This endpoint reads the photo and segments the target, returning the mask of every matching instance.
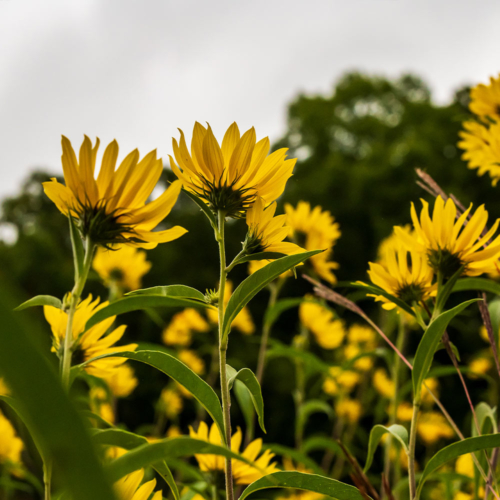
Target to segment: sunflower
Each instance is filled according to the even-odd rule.
[[[177,239],[187,231],[183,227],[177,226],[163,231],[153,232],[154,228],[169,214],[178,197],[181,187],[181,183],[175,182],[155,200],[148,204],[146,202],[156,185],[163,170],[162,160],[156,158],[156,151],[152,151],[140,161],[138,149],[130,152],[115,171],[118,154],[118,145],[116,141],[111,142],[105,150],[97,180],[94,176],[99,139],[94,147],[86,135],[81,147],[78,160],[69,140],[62,136],[62,164],[66,185],[61,184],[54,178],[43,184],[45,192],[63,214],[75,218],[82,236],[104,246],[120,243],[145,248],[155,248],[157,244]]]
[[[246,220],[248,227],[248,232],[243,247],[247,254],[263,252],[275,252],[288,255],[304,251],[301,247],[294,243],[283,241],[289,232],[289,228],[285,226],[287,215],[281,215],[274,217],[277,205],[275,201],[266,208],[264,201],[261,197],[257,197],[256,201],[247,212],[246,216]]]
[[[22,440],[18,437],[14,428],[8,419],[0,412],[0,465],[5,463],[9,466],[17,468],[21,465],[21,453],[24,447]]]
[[[333,271],[339,267],[336,262],[331,261],[333,251],[333,247],[338,239],[341,235],[339,225],[329,211],[323,211],[321,207],[316,205],[313,210],[308,202],[300,201],[295,208],[289,204],[285,204],[285,211],[287,215],[286,225],[290,228],[289,237],[307,250],[326,249],[326,251],[316,255],[309,259],[314,269],[319,276],[330,283],[335,283],[336,279]]]
[[[152,497],[150,496],[153,492],[156,485],[156,478],[141,485],[141,483],[144,477],[144,470],[141,469],[125,476],[115,483],[114,484],[114,489],[119,500],[147,500],[151,498],[151,500],[162,500],[162,490],[156,491]]]
[[[262,439],[259,438],[251,442],[241,454],[246,459],[254,463],[255,467],[249,465],[236,459],[232,459],[232,464],[233,476],[238,484],[249,484],[264,476],[279,471],[276,467],[275,463],[269,463],[274,456],[269,450],[265,450],[257,459],[262,448]],[[216,425],[212,424],[210,430],[205,422],[200,422],[197,432],[190,426],[190,437],[209,442],[217,445],[221,445],[221,439],[219,431]],[[221,456],[204,454],[195,456],[202,471],[209,471],[224,470],[224,458]],[[237,431],[231,438],[231,450],[236,453],[240,453],[240,448],[242,440],[242,433],[239,427]]]
[[[386,260],[382,264],[370,262],[368,274],[373,283],[392,295],[411,305],[414,301],[418,303],[426,300],[435,294],[437,289],[437,285],[433,283],[434,272],[428,264],[426,255],[414,250],[409,251],[400,244],[394,246],[392,250],[386,249],[384,258]],[[377,301],[383,302],[382,308],[389,310],[393,309],[397,306],[383,295],[375,296]]]
[[[249,129],[241,137],[237,124],[233,123],[226,132],[220,146],[209,125],[205,128],[197,121],[194,126],[191,144],[191,153],[189,152],[183,132],[179,129],[181,135],[179,143],[173,138],[173,148],[175,160],[170,156],[170,164],[173,171],[182,182],[185,189],[204,199],[214,212],[221,211],[228,217],[241,218],[260,195],[268,206],[283,193],[287,181],[291,176],[297,159],[286,159],[287,148],[280,149],[268,155],[270,147],[269,137],[264,138],[257,142],[254,128]]]
[[[135,290],[141,287],[141,279],[151,268],[151,263],[146,260],[146,252],[129,246],[120,245],[109,248],[99,247],[93,261],[93,267],[105,284],[107,286],[111,288],[116,287],[122,290]]]
[[[316,302],[309,301],[305,301],[300,304],[299,311],[299,315],[301,322],[306,328],[312,332],[318,344],[323,348],[329,350],[339,347],[342,343],[346,334],[343,321],[336,318],[334,314],[331,310]]]
[[[489,85],[479,84],[470,90],[470,102],[469,107],[472,112],[480,117],[490,117],[496,119],[500,119],[500,75],[496,78],[490,77],[490,81]]]
[[[72,333],[74,343],[72,349],[72,364],[80,364],[98,356],[114,352],[131,351],[136,350],[137,344],[130,344],[122,346],[113,345],[122,338],[127,325],[119,326],[110,333],[106,334],[115,321],[115,316],[108,318],[84,332],[86,323],[94,313],[108,305],[108,301],[99,304],[100,299],[92,300],[92,294],[86,299],[79,303],[74,314]],[[51,306],[44,306],[44,315],[50,326],[53,334],[53,350],[61,356],[67,327],[68,315],[64,310]],[[112,357],[95,361],[86,365],[85,369],[89,374],[102,378],[108,378],[116,368],[126,362],[125,358]]]
[[[500,255],[500,235],[490,242],[500,223],[500,219],[496,220],[491,229],[484,234],[488,218],[488,213],[482,204],[466,224],[467,219],[472,208],[472,204],[455,222],[457,211],[455,204],[451,198],[445,202],[439,195],[435,201],[432,219],[429,215],[429,204],[422,199],[423,208],[419,219],[412,203],[411,214],[416,235],[409,235],[398,227],[394,228],[403,242],[410,250],[413,258],[414,251],[426,255],[429,265],[436,273],[440,273],[445,278],[449,278],[463,266],[463,274],[469,276],[478,276],[491,270]],[[422,272],[423,266],[414,264]],[[402,261],[398,264],[404,269],[404,265]]]

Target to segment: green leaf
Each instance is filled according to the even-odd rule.
[[[306,439],[302,445],[302,449],[304,453],[309,453],[320,450],[329,450],[333,452],[342,454],[343,452],[338,443],[329,437],[325,436],[313,436]]]
[[[326,414],[330,418],[332,417],[333,413],[331,406],[322,400],[309,400],[300,406],[297,417],[296,421],[296,425],[297,431],[301,435],[309,417],[314,413],[322,412]]]
[[[73,258],[74,264],[74,278],[76,284],[83,271],[84,263],[85,253],[82,240],[78,230],[73,219],[73,217],[69,216],[70,238],[71,238]]]
[[[205,214],[214,230],[218,231],[217,224],[214,213],[211,210],[199,197],[192,193],[184,189],[183,191],[201,210]]]
[[[136,296],[125,297],[115,301],[95,313],[86,323],[86,330],[87,330],[104,320],[110,317],[133,311],[149,308],[156,307],[212,307],[206,303],[194,299],[179,297],[167,297],[155,295],[140,295]]]
[[[490,292],[495,294],[500,295],[500,284],[492,280],[483,278],[462,278],[457,281],[454,286],[452,292],[471,291],[479,291]]]
[[[266,432],[264,422],[264,406],[261,389],[260,385],[254,373],[248,368],[243,368],[237,372],[231,367],[227,365],[233,372],[227,382],[230,391],[232,389],[234,381],[237,380],[241,381],[248,390],[250,394],[253,405],[258,416],[259,425],[265,434]]]
[[[26,301],[14,309],[16,311],[20,311],[27,308],[31,307],[40,306],[52,306],[60,309],[62,308],[62,304],[61,300],[55,297],[48,295],[38,295]]]
[[[61,485],[74,500],[109,500],[114,498],[113,490],[105,476],[83,422],[78,412],[69,399],[53,367],[43,355],[33,339],[36,328],[33,324],[24,326],[21,316],[13,314],[10,305],[10,294],[0,284],[0,316],[2,320],[2,333],[0,337],[0,373],[22,407],[23,420],[39,447],[42,456],[50,457],[55,472],[60,479]],[[31,331],[29,336],[25,331]]]
[[[236,262],[236,264],[242,264],[246,262],[253,261],[268,260],[272,260],[279,259],[287,255],[286,254],[275,252],[260,252],[252,254],[246,255],[240,258]]]
[[[395,424],[388,427],[381,425],[375,425],[372,429],[370,433],[368,450],[366,463],[364,469],[365,474],[370,467],[373,461],[374,454],[382,437],[387,433],[391,434],[395,438],[399,441],[406,453],[408,453],[408,433],[405,427]]]
[[[233,391],[235,395],[239,405],[241,411],[245,420],[246,429],[253,426],[253,421],[254,409],[252,399],[249,391],[245,385],[241,382],[239,380],[235,380]]]
[[[438,294],[436,300],[435,307],[438,312],[442,311],[457,281],[462,274],[465,266],[461,266],[450,278],[442,288],[438,290]]]
[[[496,406],[495,408],[490,407],[486,402],[480,402],[475,408],[478,424],[481,433],[483,435],[485,423],[489,420],[492,426],[493,432],[496,433],[497,431]],[[472,436],[476,436],[478,435],[475,423],[474,418],[471,424],[472,428]]]
[[[313,460],[302,452],[295,449],[277,444],[264,444],[263,447],[264,450],[269,450],[274,453],[280,456],[284,456],[288,457],[292,459],[297,463],[301,464],[312,470],[314,474],[322,475],[323,472],[320,466]]]
[[[499,340],[500,322],[500,299],[498,298],[489,302],[488,307],[492,325],[493,336],[497,345]]]
[[[91,411],[87,410],[81,410],[80,413],[81,415],[89,420],[94,420],[100,424],[108,428],[113,426],[114,425],[103,418],[99,415]]]
[[[445,330],[452,319],[470,305],[481,299],[472,299],[461,304],[452,309],[442,313],[430,323],[419,343],[414,360],[412,375],[412,379],[414,395],[418,398],[420,394],[422,384],[431,366],[435,351]]]
[[[148,440],[144,437],[130,432],[119,429],[108,429],[104,430],[96,430],[93,435],[93,441],[97,444],[109,446],[114,446],[128,450],[131,450],[148,444]],[[166,482],[169,486],[175,499],[178,500],[180,496],[176,483],[169,468],[162,459],[158,462],[151,465]]]
[[[488,449],[500,447],[500,434],[491,434],[468,438],[451,444],[443,448],[434,455],[427,463],[423,472],[417,488],[417,493],[416,497],[419,498],[421,490],[425,482],[434,471],[447,462],[456,458],[462,455]]]
[[[198,454],[210,454],[217,455],[232,459],[236,459],[255,467],[255,464],[244,457],[222,446],[213,444],[208,442],[184,436],[183,437],[167,438],[155,443],[147,444],[141,446],[116,459],[107,467],[107,471],[112,480],[115,481],[128,474],[144,467],[150,466],[157,463],[162,460],[166,460],[170,458],[189,457]]]
[[[281,299],[277,301],[274,305],[266,310],[264,318],[264,322],[270,329],[272,326],[283,312],[292,308],[299,306],[303,302],[309,300],[302,297],[298,298],[291,298]]]
[[[227,338],[230,330],[230,326],[237,315],[260,290],[261,290],[281,274],[311,257],[323,251],[322,249],[286,256],[272,262],[257,271],[244,280],[236,289],[229,300],[225,311],[222,331],[223,341]]]
[[[170,285],[166,286],[159,286],[131,291],[126,294],[128,297],[133,296],[153,296],[174,297],[191,299],[205,302],[205,296],[199,291],[191,287],[183,285]]]
[[[218,396],[210,386],[187,366],[175,357],[163,352],[157,351],[135,351],[133,352],[120,352],[112,353],[96,357],[89,360],[78,366],[84,366],[96,360],[114,357],[119,357],[142,362],[155,368],[169,376],[189,391],[205,409],[219,428],[221,436],[225,436],[222,409]]]
[[[292,488],[315,492],[322,494],[336,500],[363,500],[367,498],[361,495],[357,488],[346,484],[339,481],[318,475],[304,473],[293,471],[283,471],[267,475],[250,484],[243,492],[238,500],[243,500],[253,492],[265,489],[274,488]]]

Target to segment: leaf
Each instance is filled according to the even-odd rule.
[[[248,390],[250,394],[253,405],[258,416],[259,424],[264,433],[266,433],[264,422],[264,406],[261,389],[260,385],[254,373],[248,368],[243,368],[237,372],[231,367],[227,365],[233,372],[227,382],[229,390],[232,389],[234,381],[237,380],[241,381]]]
[[[133,311],[155,307],[212,307],[208,304],[194,299],[179,297],[167,297],[155,295],[139,295],[135,296],[125,297],[117,300],[96,312],[87,322],[85,328],[87,330],[104,320],[110,317]]]
[[[241,264],[249,261],[272,260],[279,259],[287,255],[286,254],[275,252],[260,252],[252,254],[246,255],[240,258],[236,262],[236,264]]]
[[[499,340],[498,335],[500,329],[500,299],[496,298],[498,299],[493,300],[488,304],[488,308],[491,320],[493,333],[494,338],[497,345]]]
[[[198,300],[205,302],[205,296],[199,291],[191,287],[182,285],[170,285],[166,286],[159,286],[131,291],[126,294],[128,297],[133,296],[153,296],[176,297]]]
[[[492,426],[493,432],[497,433],[496,408],[490,407],[486,402],[480,402],[475,409],[479,428],[482,435],[484,430],[485,423],[489,420]],[[472,424],[472,436],[478,436],[475,424],[473,419]]]
[[[253,426],[253,408],[253,404],[251,396],[249,391],[243,383],[236,379],[235,381],[233,389],[241,411],[245,420],[246,428],[249,428]]]
[[[296,427],[301,436],[304,428],[310,415],[314,413],[321,412],[326,414],[330,418],[332,417],[333,413],[332,407],[322,400],[309,400],[300,406],[297,417],[296,423]]]
[[[114,460],[106,469],[112,480],[115,481],[128,474],[142,468],[153,465],[162,460],[166,460],[170,458],[189,457],[198,454],[208,454],[222,456],[226,458],[235,459],[255,467],[255,464],[244,457],[222,446],[184,436],[180,437],[164,439],[158,442],[143,445]]]
[[[0,284],[0,316],[2,320],[2,333],[0,337],[0,374],[16,396],[16,401],[22,402],[22,412],[23,420],[39,447],[42,456],[50,457],[55,472],[62,486],[74,500],[109,500],[114,498],[113,490],[105,476],[83,422],[62,386],[56,372],[33,341],[36,326],[25,324],[20,315],[14,315],[11,310],[9,292]]]
[[[222,342],[226,339],[233,321],[238,314],[256,294],[281,274],[316,254],[320,253],[324,250],[316,250],[287,256],[271,262],[248,277],[236,288],[228,302],[224,316],[222,332]]]
[[[303,302],[308,300],[301,297],[299,298],[288,298],[279,300],[271,307],[267,308],[264,318],[264,322],[267,327],[271,328],[272,326],[282,313],[294,307],[298,306]]]
[[[406,453],[408,453],[408,433],[405,427],[395,424],[388,427],[381,425],[375,425],[370,432],[369,443],[366,462],[364,469],[365,474],[370,467],[373,461],[374,454],[383,435],[388,433],[390,434],[399,441]]]
[[[470,305],[481,299],[472,299],[461,304],[450,310],[443,312],[430,323],[421,339],[417,349],[414,361],[412,375],[413,390],[416,398],[419,397],[423,381],[430,369],[436,348],[440,341],[445,330],[452,319]]]
[[[243,500],[253,492],[265,489],[274,488],[292,488],[315,492],[322,494],[336,500],[364,500],[369,497],[363,497],[357,488],[346,484],[339,481],[318,475],[310,474],[294,471],[283,471],[267,475],[250,484],[242,493],[238,500]]]
[[[462,278],[457,281],[454,286],[452,292],[471,291],[479,291],[490,292],[495,294],[500,295],[500,284],[492,280],[487,279],[483,278]]]
[[[82,240],[73,218],[72,216],[69,216],[70,237],[71,239],[74,267],[74,278],[76,284],[83,271],[85,254]]]
[[[320,450],[329,450],[335,453],[343,453],[341,448],[337,442],[326,436],[313,436],[306,439],[302,445],[302,449],[304,453],[309,453]]]
[[[305,466],[316,474],[322,475],[323,473],[321,467],[313,460],[302,452],[295,449],[277,444],[264,444],[263,447],[264,450],[269,450],[277,455],[284,456],[288,457],[292,459],[297,463],[301,464]]]
[[[439,290],[438,289],[438,294],[436,299],[435,308],[438,312],[442,311],[450,295],[455,284],[462,274],[465,266],[461,266],[448,280],[444,286]]]
[[[128,450],[131,450],[143,445],[148,444],[148,440],[144,437],[130,432],[119,429],[108,429],[104,430],[96,430],[93,435],[93,440],[95,444],[114,446]],[[170,487],[175,500],[178,500],[180,496],[177,486],[170,470],[163,460],[151,465],[157,471]]]
[[[55,297],[48,295],[38,295],[26,301],[14,309],[16,311],[20,311],[27,308],[31,307],[40,306],[52,306],[62,310],[62,304],[61,300]]]
[[[201,210],[205,214],[214,230],[218,231],[217,224],[217,220],[216,222],[215,216],[211,210],[199,197],[192,193],[186,190],[182,190]]]
[[[434,471],[447,462],[456,458],[462,455],[492,448],[500,447],[500,434],[491,434],[480,436],[467,438],[463,440],[453,443],[443,448],[434,455],[427,463],[421,477],[417,490],[416,498],[419,498],[420,492],[425,482]]]
[[[135,351],[133,352],[120,352],[112,353],[96,357],[89,360],[78,366],[84,366],[96,360],[114,357],[120,357],[141,362],[151,366],[166,374],[188,390],[206,410],[218,427],[222,437],[225,436],[222,409],[218,396],[210,386],[187,366],[175,357],[163,352],[157,351]]]
[[[113,427],[113,424],[109,422],[103,418],[99,415],[91,411],[87,410],[81,410],[80,413],[81,415],[89,420],[94,420],[98,423],[106,427]]]

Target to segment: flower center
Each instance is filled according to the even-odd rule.
[[[122,282],[124,278],[124,274],[122,270],[118,268],[114,268],[110,271],[110,275],[109,276],[111,281],[120,282]]]
[[[398,290],[396,294],[398,298],[405,302],[410,304],[415,301],[416,302],[420,302],[424,296],[424,292],[422,287],[420,284],[412,283],[410,284],[406,284],[401,286]]]
[[[431,268],[437,273],[441,273],[444,279],[448,279],[454,275],[464,264],[464,263],[457,254],[452,254],[448,249],[439,249],[437,250],[431,250],[428,255],[428,261]]]

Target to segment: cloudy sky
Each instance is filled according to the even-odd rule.
[[[497,0],[476,2],[457,0],[285,0],[220,1],[216,0],[0,0],[0,197],[15,193],[31,167],[43,167],[60,172],[60,134],[67,135],[77,148],[85,133],[106,143],[116,137],[124,155],[137,146],[143,155],[155,147],[164,159],[171,150],[171,138],[179,127],[190,133],[194,120],[210,123],[219,137],[234,119],[244,128],[255,125],[258,137],[278,138],[285,128],[285,104],[299,92],[329,92],[335,79],[347,70],[358,69],[396,77],[403,71],[414,71],[428,80],[438,101],[445,102],[460,84],[483,81],[500,70],[500,4]]]

